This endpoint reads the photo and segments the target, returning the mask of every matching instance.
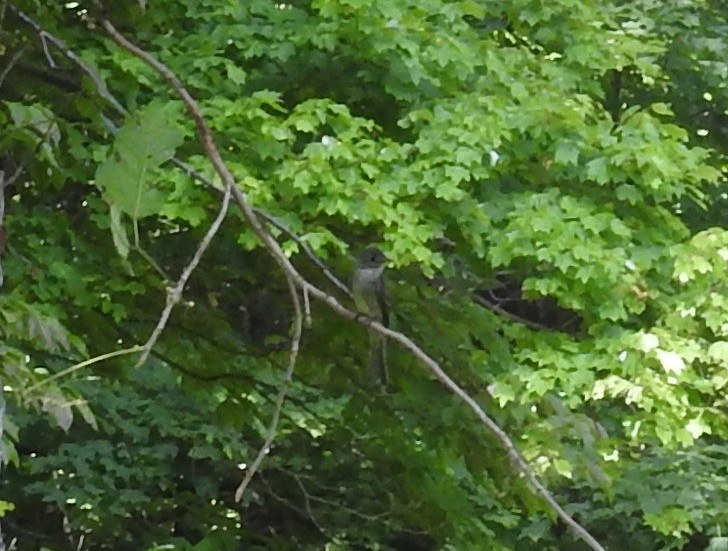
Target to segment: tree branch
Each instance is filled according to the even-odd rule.
[[[128,116],[129,112],[108,89],[103,79],[95,69],[83,62],[79,56],[67,46],[65,42],[42,27],[29,16],[13,5],[9,4],[13,12],[40,35],[47,37],[69,59],[81,68],[92,80],[100,97],[106,100],[114,109],[118,113],[124,116]],[[299,245],[306,255],[324,274],[337,288],[351,298],[351,292],[346,284],[345,284],[334,275],[332,270],[325,264],[297,234],[270,214],[259,208],[253,207],[256,213],[268,223],[274,226],[287,235]],[[170,161],[190,177],[197,180],[204,185],[221,193],[225,190],[188,164],[174,156]],[[101,114],[102,121],[108,130],[114,134],[118,131],[117,126],[109,119]]]
[[[78,370],[108,359],[119,356],[141,352],[143,348],[137,345],[125,349],[117,350],[103,354],[75,364],[54,374],[47,377],[24,389],[24,393],[29,394],[33,391],[47,384],[52,381],[68,375]]]
[[[12,69],[22,56],[25,52],[25,47],[21,47],[11,58],[6,66],[0,74],[0,89],[3,84],[5,79]]]
[[[605,551],[596,539],[564,510],[531,471],[525,460],[518,451],[510,438],[485,412],[477,402],[443,371],[439,364],[425,353],[408,337],[343,306],[333,297],[312,284],[302,277],[288,259],[278,243],[268,231],[247,199],[247,195],[236,185],[234,177],[222,159],[214,141],[212,134],[203,117],[197,103],[170,69],[121,35],[107,19],[101,19],[101,25],[117,44],[143,61],[158,72],[173,88],[185,104],[196,125],[201,144],[208,158],[227,189],[232,190],[233,198],[246,219],[269,253],[289,279],[290,284],[298,287],[324,303],[342,317],[368,326],[383,335],[397,342],[411,353],[432,372],[439,381],[470,408],[485,427],[500,440],[515,467],[523,474],[534,490],[579,537],[594,551]]]
[[[274,408],[274,412],[264,442],[255,459],[248,469],[243,480],[235,492],[235,501],[239,503],[245,490],[268,453],[271,445],[276,435],[281,412],[289,384],[291,382],[299,351],[303,327],[303,315],[296,285],[291,276],[287,274],[289,289],[294,310],[293,333],[291,344],[288,367],[281,384]]]
[[[218,214],[198,246],[192,258],[183,271],[174,287],[168,290],[166,304],[164,309],[155,328],[143,348],[143,351],[136,365],[138,367],[142,366],[148,358],[149,354],[163,331],[166,325],[172,310],[181,298],[182,293],[189,278],[199,263],[202,256],[210,244],[213,238],[219,229],[227,213],[229,205],[231,193],[231,189],[229,185],[225,191]]]
[[[303,518],[307,518],[315,526],[317,530],[323,534],[327,531],[321,526],[314,515],[308,498],[308,493],[304,494],[305,504],[305,511],[301,509],[289,500],[277,493],[261,473],[260,479],[270,495],[277,501],[299,514]],[[305,492],[305,488],[301,489]]]
[[[92,80],[100,96],[113,106],[117,112],[123,115],[128,115],[128,111],[116,99],[109,91],[100,75],[93,69],[82,61],[66,44],[63,40],[50,33],[41,27],[36,21],[20,10],[12,3],[8,3],[8,8],[27,24],[32,27],[41,38],[49,41],[62,51],[63,54],[81,68]]]
[[[302,249],[306,255],[316,266],[320,268],[326,277],[340,290],[349,297],[353,299],[353,296],[348,286],[336,277],[325,263],[317,257],[304,241],[296,234],[286,226],[271,215],[259,208],[253,207],[253,210],[263,219],[283,232],[296,242]]]

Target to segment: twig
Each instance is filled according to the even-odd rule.
[[[308,292],[305,288],[303,291],[304,302],[305,320],[306,327],[311,327],[312,323],[310,300]]]
[[[320,268],[326,277],[340,290],[349,297],[353,299],[353,296],[349,287],[336,277],[324,262],[320,260],[300,237],[282,223],[261,209],[253,207],[253,210],[264,220],[282,231],[297,243],[301,247],[304,252],[315,265]]]
[[[323,498],[311,494],[310,498],[311,500],[331,506],[338,510],[346,511],[353,515],[368,521],[375,522],[380,522],[391,515],[390,511],[383,512],[375,515],[364,513],[335,501]]]
[[[0,74],[0,87],[2,87],[3,82],[14,66],[19,60],[25,52],[26,47],[22,47],[14,54],[10,60],[7,65]]]
[[[284,233],[295,242],[297,243],[307,257],[321,270],[328,280],[347,296],[353,299],[353,296],[349,287],[334,275],[332,270],[316,255],[300,236],[283,223],[267,212],[257,207],[252,207],[253,211],[261,218]],[[172,158],[172,162],[181,169],[189,176],[197,180],[208,187],[222,193],[223,189],[191,166],[176,158]]]
[[[310,503],[310,496],[308,492],[302,482],[299,476],[295,474],[293,474],[297,484],[302,493],[304,497],[304,502],[306,511],[309,516],[316,526],[323,532],[313,513]]]
[[[519,323],[536,330],[548,330],[547,327],[536,322],[521,317],[506,310],[499,305],[491,302],[474,292],[469,295],[475,302],[496,313],[515,322]]]
[[[307,517],[312,523],[323,535],[326,531],[318,522],[308,504],[308,499],[306,499],[306,511],[302,510],[288,499],[278,494],[262,474],[258,476],[270,494],[273,498],[296,512],[303,517]]]
[[[66,43],[43,28],[29,16],[13,5],[9,4],[13,12],[37,32],[45,36],[55,45],[72,61],[76,64],[92,79],[99,95],[111,105],[115,111],[124,116],[128,116],[130,114],[109,90],[104,81],[96,70],[83,62],[80,57],[67,47]],[[268,223],[274,226],[287,235],[299,245],[306,255],[324,274],[337,288],[352,298],[351,292],[346,284],[337,278],[332,271],[311,249],[299,236],[284,224],[268,213],[259,208],[253,207],[254,211]],[[210,188],[224,194],[224,188],[218,185],[188,164],[175,157],[170,160],[188,175]],[[112,121],[102,115],[102,121],[110,132],[115,133],[119,130]]]
[[[274,412],[269,425],[264,443],[260,449],[254,461],[247,470],[244,478],[235,493],[235,501],[239,503],[245,490],[268,453],[271,445],[276,435],[281,412],[288,388],[292,378],[298,355],[303,328],[303,315],[296,285],[291,276],[286,273],[294,311],[293,332],[289,357],[289,363],[279,390],[274,407]]]
[[[137,345],[129,348],[114,351],[94,357],[79,363],[73,365],[65,369],[37,382],[24,390],[25,393],[29,393],[49,383],[54,380],[58,379],[78,370],[113,357],[140,352],[144,349],[142,346]]]
[[[57,67],[50,53],[47,42],[47,37],[45,33],[40,33],[39,35],[43,49],[45,55],[49,65],[52,69],[56,69]]]
[[[535,491],[584,542],[595,551],[605,551],[598,541],[561,507],[552,495],[534,475],[508,435],[491,419],[474,399],[444,372],[437,362],[431,358],[408,337],[343,306],[332,296],[310,283],[298,273],[272,235],[268,233],[252,206],[248,203],[247,196],[236,184],[233,175],[222,159],[216,146],[211,132],[196,102],[171,70],[148,53],[127,40],[107,19],[101,19],[101,25],[118,45],[139,58],[157,71],[175,90],[184,103],[195,122],[202,147],[225,186],[233,191],[233,198],[253,230],[290,281],[326,304],[342,317],[368,326],[383,335],[399,343],[425,365],[448,390],[459,398],[470,408],[485,427],[500,440],[512,462],[524,476]]]
[[[175,305],[180,301],[182,293],[189,278],[199,263],[202,256],[210,244],[213,238],[219,229],[228,211],[231,194],[231,188],[228,186],[223,197],[218,214],[198,246],[192,258],[183,271],[174,287],[168,289],[166,304],[164,309],[155,328],[143,348],[143,351],[136,365],[138,367],[142,366],[148,358],[151,351],[165,327]]]
[[[8,3],[8,8],[22,20],[36,31],[43,41],[46,39],[52,43],[61,50],[63,54],[81,68],[93,81],[100,96],[108,102],[120,114],[127,116],[129,113],[122,105],[109,91],[100,75],[92,68],[83,62],[80,57],[67,47],[66,42],[55,36],[44,29],[32,18],[20,10],[12,3]]]

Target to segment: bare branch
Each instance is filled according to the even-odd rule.
[[[216,146],[211,132],[196,102],[171,70],[152,56],[129,41],[106,19],[101,19],[101,25],[119,46],[135,55],[157,71],[175,90],[186,106],[196,125],[203,149],[227,189],[232,190],[234,200],[253,229],[271,255],[285,273],[290,282],[325,303],[340,316],[368,326],[383,335],[397,342],[419,359],[447,389],[458,397],[471,409],[486,428],[497,437],[504,447],[514,466],[518,468],[535,491],[580,538],[595,551],[605,551],[595,538],[565,511],[536,477],[509,437],[485,412],[477,402],[445,373],[440,366],[405,335],[391,330],[379,323],[343,306],[333,297],[304,279],[290,262],[272,235],[268,233],[252,206],[248,203],[247,195],[237,187],[233,175],[222,159]]]
[[[260,479],[270,495],[277,501],[283,504],[299,514],[302,517],[307,517],[320,533],[326,533],[326,530],[319,524],[310,507],[310,503],[306,493],[304,496],[306,509],[305,511],[301,509],[289,500],[277,493],[261,473]]]
[[[229,185],[224,194],[218,214],[198,246],[192,258],[183,271],[174,287],[168,289],[166,304],[164,309],[155,328],[144,346],[143,351],[136,365],[138,367],[142,366],[146,361],[151,351],[165,327],[175,305],[180,301],[182,293],[189,278],[199,263],[203,254],[209,246],[213,238],[221,226],[224,219],[228,211],[231,194],[231,189]]]
[[[309,516],[317,527],[321,530],[320,526],[316,520],[310,502],[310,495],[298,475],[294,474],[295,480],[304,497],[304,502],[306,511]]]
[[[3,82],[14,66],[17,63],[24,53],[26,48],[22,47],[14,54],[6,66],[0,74],[0,87],[2,87]]]
[[[252,207],[256,214],[268,223],[281,231],[298,244],[308,258],[322,271],[329,281],[333,284],[348,297],[354,299],[351,291],[347,285],[337,278],[327,264],[322,261],[310,248],[303,239],[282,222],[267,212],[257,207]],[[222,188],[188,164],[174,157],[171,161],[189,176],[197,180],[206,186],[219,192],[223,192]]]
[[[235,493],[235,501],[239,503],[245,490],[268,453],[275,437],[283,405],[289,385],[292,379],[293,373],[297,360],[303,328],[303,315],[296,285],[292,277],[286,273],[294,311],[293,332],[289,357],[289,363],[277,396],[273,414],[264,442],[252,464],[248,468],[244,478]]]
[[[318,258],[303,240],[296,234],[282,223],[261,209],[253,207],[253,210],[263,219],[283,232],[296,242],[315,265],[320,268],[326,277],[340,290],[349,297],[353,299],[353,296],[348,286],[336,277],[325,263]]]
[[[474,292],[470,294],[472,300],[486,308],[506,318],[536,330],[549,330],[546,326],[530,320],[521,317],[506,310],[499,305],[488,300]]]
[[[354,516],[372,522],[380,522],[385,518],[391,515],[391,511],[388,510],[382,513],[374,514],[368,514],[349,507],[345,505],[340,501],[335,501],[330,499],[322,498],[308,492],[301,480],[305,475],[300,474],[279,466],[275,469],[293,478],[304,495],[307,510],[310,510],[310,502],[314,501],[331,507],[337,511],[345,511]],[[338,488],[328,488],[335,493],[341,493]],[[267,488],[271,489],[269,484]]]
[[[43,50],[49,65],[52,68],[56,70],[57,66],[50,53],[47,42],[47,37],[45,33],[40,33],[39,35]]]
[[[46,37],[55,45],[72,61],[76,64],[92,79],[99,95],[109,103],[119,114],[126,116],[130,113],[123,106],[109,91],[104,81],[95,69],[83,62],[79,56],[69,49],[64,41],[44,29],[30,17],[13,5],[9,4],[12,10],[20,18],[34,29],[37,33]],[[287,235],[299,245],[306,255],[324,274],[337,288],[351,298],[351,292],[346,284],[345,284],[334,275],[332,270],[321,260],[299,236],[284,224],[268,213],[261,209],[253,207],[256,213],[268,223],[274,226]],[[210,188],[224,194],[224,188],[218,185],[188,164],[175,157],[170,160],[188,175]],[[115,133],[119,130],[112,121],[102,115],[102,120],[109,131]]]
[[[311,309],[310,304],[310,300],[308,292],[305,288],[303,291],[304,300],[305,320],[306,328],[311,327],[312,323]]]
[[[131,346],[133,347],[114,351],[97,356],[75,364],[52,375],[41,380],[25,389],[24,392],[28,394],[52,381],[66,376],[78,370],[113,357],[140,352],[144,349],[140,346]]]
[[[12,3],[7,4],[11,11],[27,24],[32,27],[41,38],[45,47],[45,40],[49,41],[62,51],[63,54],[81,68],[92,80],[100,96],[108,102],[119,113],[126,116],[128,112],[116,99],[109,91],[100,75],[92,68],[83,62],[78,55],[68,48],[64,41],[45,30],[32,18],[20,10]]]

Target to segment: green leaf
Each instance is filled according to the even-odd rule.
[[[556,458],[552,463],[555,470],[561,475],[567,478],[572,478],[573,474],[571,464],[566,460],[562,458]]]
[[[587,177],[601,184],[607,183],[609,181],[608,166],[606,158],[597,158],[587,163]]]
[[[557,148],[554,157],[554,161],[560,164],[567,164],[576,165],[578,164],[579,150],[575,144],[570,142],[561,142]]]
[[[473,0],[462,0],[458,5],[460,9],[464,14],[469,15],[477,19],[482,19],[485,15],[485,10],[483,6]]]
[[[674,116],[674,113],[670,107],[666,103],[658,102],[650,105],[651,109],[657,114],[671,117]]]
[[[153,103],[134,115],[118,133],[114,145],[113,155],[97,168],[96,182],[102,189],[109,202],[136,220],[159,212],[165,201],[165,193],[155,185],[155,169],[173,156],[175,148],[181,144],[183,137],[177,128],[170,123],[173,114],[168,106]]]
[[[227,77],[233,82],[237,84],[242,85],[246,83],[247,79],[247,73],[241,68],[237,66],[228,64],[226,67]]]
[[[709,539],[709,544],[705,551],[728,551],[728,537],[718,536],[717,537],[713,537]]]
[[[722,363],[728,367],[728,341],[717,341],[710,345],[708,349],[708,355],[710,359],[716,362]]]
[[[59,391],[48,391],[41,399],[43,411],[49,413],[56,421],[60,428],[67,432],[70,428],[73,421],[72,405]]]
[[[125,260],[128,256],[130,247],[126,231],[123,224],[121,211],[116,204],[112,203],[110,206],[110,229],[111,227],[113,241],[119,255]]]

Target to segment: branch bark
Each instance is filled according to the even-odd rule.
[[[293,284],[326,304],[340,316],[369,326],[381,334],[397,342],[412,353],[420,362],[426,366],[445,387],[463,401],[475,414],[481,422],[503,445],[510,459],[528,481],[535,491],[577,535],[595,551],[605,551],[599,542],[561,507],[552,495],[534,475],[508,435],[492,420],[472,397],[445,373],[443,369],[408,337],[343,306],[332,296],[310,283],[298,273],[276,241],[267,230],[248,201],[245,193],[237,187],[234,177],[222,159],[214,141],[212,133],[202,115],[197,103],[174,73],[150,54],[129,41],[107,19],[101,19],[101,25],[117,44],[143,61],[158,72],[172,87],[185,104],[196,125],[203,150],[226,187],[232,190],[234,200],[258,237],[273,258]]]
[[[120,47],[128,51],[149,65],[164,78],[182,100],[195,123],[203,150],[222,181],[226,190],[230,190],[234,201],[251,227],[293,286],[323,302],[339,315],[345,318],[368,326],[383,335],[397,342],[415,356],[443,385],[447,390],[455,395],[469,407],[484,426],[501,442],[513,464],[522,474],[534,490],[578,536],[594,551],[605,551],[594,537],[567,513],[534,475],[508,435],[490,418],[476,401],[469,395],[431,358],[408,337],[343,306],[336,298],[315,286],[302,277],[288,259],[273,236],[268,232],[260,214],[248,201],[245,192],[237,187],[234,177],[222,159],[216,146],[211,132],[204,119],[196,102],[173,72],[148,53],[132,43],[117,31],[110,21],[103,19],[99,22],[103,28]],[[78,64],[93,80],[101,96],[114,106],[119,113],[126,114],[126,110],[108,91],[103,81],[92,71],[59,39],[45,32],[41,27],[12,4],[8,4],[12,11],[46,38],[64,51],[65,55]]]
[[[198,246],[192,258],[183,271],[174,287],[168,289],[166,304],[164,309],[155,328],[144,346],[142,353],[137,362],[136,367],[142,366],[148,358],[151,351],[165,327],[169,319],[171,312],[174,307],[180,300],[187,281],[199,263],[203,254],[209,246],[213,238],[221,226],[224,219],[228,211],[231,192],[230,186],[227,186],[225,190],[218,215],[211,225]]]
[[[235,492],[235,502],[240,501],[246,488],[259,468],[266,455],[269,453],[271,445],[276,435],[282,409],[288,387],[292,379],[293,373],[297,360],[303,328],[303,315],[296,285],[292,278],[287,274],[289,289],[294,310],[293,331],[288,366],[281,384],[274,408],[273,415],[264,442],[250,467],[248,468],[243,480]]]

